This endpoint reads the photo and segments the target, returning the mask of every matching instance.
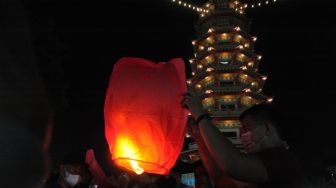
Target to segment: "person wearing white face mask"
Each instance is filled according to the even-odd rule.
[[[273,107],[268,104],[261,104],[253,106],[241,114],[240,118],[242,127],[240,133],[246,153],[241,152],[213,125],[211,116],[204,111],[201,101],[203,99],[194,92],[189,92],[183,95],[182,105],[190,110],[191,115],[195,119],[200,135],[197,139],[200,139],[204,144],[208,153],[217,167],[225,174],[229,177],[238,180],[251,183],[254,187],[281,188],[298,188],[303,186],[301,168],[295,157],[287,150],[288,148],[284,141],[282,141],[279,135],[277,118]],[[207,159],[203,159],[202,156],[207,156],[200,153],[202,160],[207,161]]]
[[[59,168],[59,172],[56,178],[53,179],[48,182],[47,183],[44,188],[73,188],[71,187],[81,188],[83,187],[88,188],[91,182],[92,177],[87,165],[84,161],[84,157],[85,157],[84,153],[71,153],[66,156],[65,157],[62,163]]]
[[[63,183],[70,187],[74,187],[76,185],[80,182],[81,176],[78,174],[73,174],[69,172],[67,172],[69,171],[65,169],[64,173],[62,178],[63,178],[62,184]]]

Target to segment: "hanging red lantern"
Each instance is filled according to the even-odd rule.
[[[115,65],[110,80],[106,96],[104,113],[105,117],[105,134],[109,147],[113,161],[119,166],[135,172],[138,174],[145,172],[166,175],[174,165],[181,151],[183,145],[186,123],[187,111],[181,105],[182,94],[186,91],[186,84],[184,64],[182,58],[174,59],[166,63],[155,63],[151,61],[139,58],[121,58]]]

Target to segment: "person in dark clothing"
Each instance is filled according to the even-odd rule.
[[[335,158],[333,158],[325,161],[324,166],[324,175],[322,181],[322,186],[320,187],[328,188],[332,188],[336,187],[336,162]]]
[[[216,165],[217,169],[220,169],[221,173],[234,179],[246,182],[254,183],[258,187],[284,187],[288,188],[293,187],[297,188],[302,186],[302,174],[298,162],[293,155],[289,152],[281,139],[277,129],[278,123],[274,109],[270,104],[261,104],[253,106],[241,114],[240,118],[242,127],[240,131],[241,137],[246,153],[241,152],[213,125],[211,116],[204,111],[201,101],[201,97],[194,92],[189,92],[183,95],[182,105],[190,110],[191,114],[196,121],[196,129],[199,129],[200,136],[197,138],[203,141],[207,151],[213,160],[211,165]],[[205,167],[211,163],[204,162]]]
[[[70,187],[79,188],[89,188],[91,181],[92,177],[87,164],[85,162],[85,154],[83,153],[77,152],[74,152],[67,154],[61,164],[57,173],[53,174],[44,187],[45,188],[72,188]]]

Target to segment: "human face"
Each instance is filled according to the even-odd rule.
[[[336,165],[330,165],[325,168],[326,174],[326,181],[330,184],[331,184],[335,185],[336,183]]]
[[[85,175],[85,166],[83,165],[76,165],[69,164],[65,165],[62,165],[61,168],[63,180],[71,187],[75,186],[76,184],[80,183]]]
[[[241,122],[242,126],[240,129],[240,135],[242,142],[244,148],[247,153],[254,153],[260,151],[262,148],[262,144],[264,140],[266,131],[265,128],[267,126],[265,126],[261,123],[253,121],[248,115],[246,118],[244,118]]]

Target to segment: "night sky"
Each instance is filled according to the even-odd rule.
[[[142,57],[156,61],[166,61],[175,57],[182,57],[186,62],[193,54],[191,42],[195,38],[194,25],[199,17],[191,10],[175,5],[168,0],[147,0],[143,1],[127,0],[43,0],[26,2],[29,21],[31,23],[35,49],[39,62],[56,115],[53,141],[51,147],[53,158],[57,160],[64,152],[77,148],[86,148],[95,147],[101,143],[103,138],[103,107],[105,92],[114,63],[122,57],[128,56]],[[274,96],[274,102],[282,114],[284,124],[283,129],[284,135],[292,149],[306,166],[317,166],[326,158],[336,155],[334,112],[336,91],[334,62],[335,62],[336,27],[334,5],[332,0],[326,1],[298,0],[294,1],[288,0],[264,7],[248,11],[247,16],[252,19],[251,34],[258,37],[255,51],[263,56],[259,70],[263,74],[269,75],[264,88],[264,93],[268,96]],[[203,1],[190,1],[200,5]],[[186,76],[190,76],[189,66]]]

